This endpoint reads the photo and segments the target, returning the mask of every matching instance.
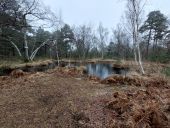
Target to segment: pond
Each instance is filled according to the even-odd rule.
[[[111,75],[116,74],[122,75],[126,75],[127,71],[126,69],[117,69],[113,68],[112,64],[87,64],[86,66],[88,75],[93,75],[98,77],[102,79],[104,79]]]

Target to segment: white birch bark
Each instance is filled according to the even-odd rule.
[[[24,28],[23,26],[22,31],[24,34],[24,48],[25,52],[24,50],[25,54],[25,58],[28,62],[30,60],[28,50],[28,46],[27,35],[27,31],[25,27]],[[26,19],[24,24],[25,26],[26,23]]]
[[[44,46],[48,41],[48,40],[44,42],[40,45],[40,46],[36,48],[32,54],[31,54],[30,58],[31,62],[35,57],[40,48]]]
[[[10,42],[14,47],[16,49],[19,56],[22,57],[22,55],[19,49],[15,43],[11,41]]]
[[[58,40],[55,40],[54,43],[56,47],[57,58],[58,66],[59,68],[60,64],[58,52],[57,41]]]
[[[139,44],[140,46],[139,37],[139,24],[140,20],[139,22],[140,18],[139,20],[140,14],[141,9],[140,11],[140,4],[139,6],[140,3],[136,0],[130,0],[130,4],[132,4],[133,9],[132,13],[134,13],[134,22],[133,20],[134,24],[134,31],[133,29],[134,33],[134,38],[133,36],[137,49],[138,57],[138,61],[140,68],[142,74],[145,74],[144,69],[142,63],[141,55],[140,51],[140,47]]]

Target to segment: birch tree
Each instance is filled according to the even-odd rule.
[[[6,21],[11,21],[7,23],[9,24],[5,24],[5,27],[11,28],[20,31],[21,35],[23,35],[23,38],[24,58],[26,61],[33,60],[34,57],[41,47],[45,45],[49,41],[45,41],[36,48],[35,48],[33,52],[29,51],[29,44],[28,39],[27,39],[30,34],[30,30],[35,27],[40,27],[36,25],[38,24],[42,27],[48,27],[53,25],[53,24],[58,22],[56,17],[48,8],[44,7],[42,3],[41,4],[39,0],[13,0],[15,1],[15,7],[11,6],[14,2],[11,0],[3,0],[3,5],[5,4],[9,6],[9,9],[7,10],[2,10],[1,5],[0,8],[4,14],[8,15],[8,17],[11,17]],[[18,47],[17,46],[14,42],[11,42],[11,37],[7,37],[7,39],[14,47],[17,51],[20,56],[21,56],[21,52],[20,52]],[[3,25],[4,27],[4,22],[0,22],[1,27]]]
[[[21,13],[22,25],[21,23],[22,32],[24,35],[24,47],[25,51],[24,49],[25,55],[24,53],[25,60],[29,61],[31,59],[29,55],[28,41],[27,39],[28,29],[29,27],[33,27],[34,26],[29,24],[34,24],[35,22],[36,20],[36,22],[40,20],[47,20],[49,19],[48,14],[49,14],[49,10],[46,10],[48,9],[42,7],[42,6],[38,0],[20,0],[18,1],[20,6],[20,7],[17,12],[20,13]],[[38,48],[32,53],[31,57],[34,56],[34,52],[35,54],[37,50],[38,50],[40,49]],[[44,41],[43,43],[39,46],[43,46],[44,45]]]
[[[142,74],[145,74],[145,72],[143,68],[141,56],[140,49],[140,45],[139,45],[140,43],[139,28],[141,24],[143,9],[145,5],[145,1],[141,0],[127,0],[127,7],[126,16],[128,24],[129,24],[132,36],[133,44],[134,55],[136,64],[138,64],[140,66],[140,70]]]
[[[107,29],[103,27],[102,23],[100,23],[97,31],[98,31],[99,38],[98,36],[99,42],[99,47],[101,51],[101,56],[103,60],[104,58],[104,51],[105,47],[108,37],[108,35],[109,33]]]

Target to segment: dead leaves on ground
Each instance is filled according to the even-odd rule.
[[[85,74],[86,72],[86,68],[83,66],[79,66],[81,67],[60,67],[55,69],[55,73],[57,73],[62,76],[80,76]]]
[[[112,76],[111,76],[101,81],[102,84],[120,85],[127,85],[142,86],[151,87],[149,86],[158,87],[168,87],[167,84],[167,80],[161,77],[153,77],[137,76],[126,76],[126,77],[119,75],[114,75]]]
[[[114,117],[113,118],[113,122],[118,122],[114,124],[113,127],[117,128],[118,127],[137,128],[168,128],[169,124],[168,125],[169,121],[168,118],[166,114],[163,106],[167,105],[167,103],[162,103],[160,99],[161,99],[157,93],[157,91],[154,95],[154,92],[157,90],[154,88],[147,88],[147,90],[146,91],[140,90],[132,93],[126,92],[117,92],[113,94],[113,97],[111,101],[110,101],[106,104],[106,108],[112,110],[110,111],[114,111],[116,116]],[[160,91],[159,94],[161,93]],[[122,123],[117,123],[120,122]]]

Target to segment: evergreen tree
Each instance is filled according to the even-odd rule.
[[[150,41],[153,40],[153,49],[154,51],[156,47],[157,50],[158,42],[160,39],[161,41],[163,37],[166,32],[168,27],[167,24],[167,18],[159,11],[154,11],[150,12],[147,19],[140,29],[141,34],[142,33],[146,33],[145,38],[146,36],[147,42],[147,57],[149,53],[149,51]]]
[[[57,41],[57,45],[58,51],[60,56],[65,57],[67,58],[68,56],[69,51],[71,50],[71,46],[73,45],[72,43],[74,40],[74,34],[72,30],[69,25],[65,24],[61,29],[62,30],[59,30],[53,33],[54,40],[55,38]]]

